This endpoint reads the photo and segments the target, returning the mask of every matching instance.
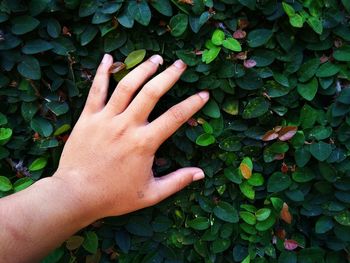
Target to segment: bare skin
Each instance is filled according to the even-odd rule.
[[[186,69],[186,65],[179,60],[155,77],[151,78],[163,60],[159,55],[155,55],[136,68],[121,80],[107,103],[106,100],[110,75],[108,71],[114,60],[110,55],[105,55],[96,73],[85,107],[64,148],[57,171],[52,177],[41,179],[27,189],[0,200],[0,262],[37,262],[66,239],[82,228],[103,217],[121,215],[155,204],[180,190],[192,182],[204,178],[204,173],[200,168],[192,167],[180,169],[160,178],[155,178],[152,172],[153,156],[161,144],[206,103],[209,97],[208,92],[204,91],[194,95],[181,102],[150,123],[147,120],[150,113],[162,95],[170,89]],[[141,89],[134,99],[134,94]]]

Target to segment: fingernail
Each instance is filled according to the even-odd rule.
[[[203,99],[206,100],[209,98],[209,92],[207,91],[202,91],[197,94]]]
[[[185,68],[186,64],[180,59],[178,61],[177,59],[174,63],[174,66],[179,69],[181,69]]]
[[[151,55],[150,61],[155,64],[158,65],[162,65],[163,63],[163,58],[159,55],[153,55],[152,57]]]
[[[202,171],[195,173],[193,176],[193,181],[197,181],[203,179],[205,176],[203,171]]]
[[[105,64],[109,62],[111,58],[112,57],[108,54],[104,54],[103,58],[101,62],[101,63]]]

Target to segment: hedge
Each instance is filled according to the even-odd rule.
[[[189,66],[179,82],[161,100],[151,118],[155,118],[167,108],[199,90],[210,90],[211,98],[205,107],[165,143],[157,153],[153,171],[160,176],[177,168],[192,165],[204,168],[206,179],[196,183],[158,205],[128,215],[103,219],[77,233],[49,255],[43,262],[168,262],[226,262],[333,263],[348,262],[350,235],[350,150],[350,70],[350,2],[346,0],[185,0],[95,0],[2,0],[0,6],[0,197],[20,191],[42,177],[50,176],[56,169],[62,148],[82,109],[95,72],[103,53],[111,53],[119,64],[110,87],[112,92],[118,80],[145,58],[157,53],[162,55],[165,61],[162,70],[179,57]]]

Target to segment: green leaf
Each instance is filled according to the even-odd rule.
[[[25,54],[35,54],[39,53],[44,52],[53,48],[53,47],[49,42],[39,39],[35,39],[37,40],[31,40],[29,41],[23,46],[22,51]]]
[[[204,217],[198,217],[194,219],[187,222],[187,225],[192,228],[196,230],[204,230],[210,227],[210,222],[208,218]]]
[[[48,33],[52,38],[56,38],[60,35],[61,31],[61,26],[59,22],[55,19],[54,18],[50,18],[47,23],[47,31]]]
[[[298,148],[295,152],[295,160],[298,167],[304,167],[309,161],[311,157],[311,155],[309,151],[304,147],[300,147],[302,148]]]
[[[52,134],[53,130],[53,128],[50,122],[45,119],[38,117],[31,119],[30,125],[33,130],[41,135],[41,136],[46,137],[50,136]]]
[[[172,16],[173,13],[171,4],[169,0],[154,0],[149,3],[158,11],[158,12],[166,16]]]
[[[291,25],[294,27],[298,28],[302,28],[304,23],[304,21],[303,17],[298,14],[293,15],[295,16],[291,16],[289,20]]]
[[[57,116],[59,116],[68,112],[69,110],[68,104],[65,102],[61,102],[51,101],[53,102],[49,102],[46,104],[49,109]]]
[[[12,185],[10,181],[7,177],[3,176],[0,176],[0,191],[4,192],[12,190]]]
[[[204,52],[202,54],[202,61],[206,63],[207,64],[211,63],[219,54],[220,53],[221,47],[212,47],[212,48],[208,50],[204,50]]]
[[[84,241],[84,237],[76,235],[72,236],[66,241],[66,248],[69,250],[74,250],[78,248],[82,245]]]
[[[279,263],[297,263],[297,257],[295,253],[290,251],[282,251],[282,252],[279,257],[278,262]]]
[[[311,17],[307,19],[307,21],[310,26],[317,34],[321,35],[323,31],[323,27],[321,19],[317,17]]]
[[[242,117],[245,119],[250,119],[259,117],[265,114],[268,110],[270,105],[265,99],[261,97],[256,97],[258,98],[251,99],[248,103],[243,112]]]
[[[180,13],[174,16],[170,19],[169,25],[171,29],[171,34],[176,37],[178,37],[182,35],[186,30],[188,25],[188,16]]]
[[[323,216],[317,220],[317,221],[315,225],[315,232],[319,234],[323,234],[327,232],[332,229],[334,225],[333,221],[331,217]]]
[[[128,5],[128,11],[131,17],[135,19],[136,21],[142,25],[147,26],[150,22],[152,14],[147,2],[145,0],[141,0],[139,1],[130,1]]]
[[[333,54],[334,59],[336,59],[338,61],[342,61],[349,62],[350,60],[350,46],[348,45],[343,45],[343,46],[335,50]]]
[[[316,78],[313,78],[312,80],[307,83],[299,83],[297,87],[297,90],[300,95],[305,99],[309,101],[313,100],[317,92],[318,88],[318,82]]]
[[[241,44],[235,39],[231,37],[226,38],[228,39],[223,40],[222,45],[226,48],[233,51],[237,52],[241,52],[242,50]]]
[[[79,9],[79,15],[80,17],[84,17],[92,15],[98,8],[98,6],[94,0],[82,0]]]
[[[250,212],[242,211],[239,214],[240,216],[243,220],[244,221],[248,224],[251,225],[255,225],[256,223],[256,218],[254,214]]]
[[[222,220],[226,222],[233,223],[237,223],[239,220],[238,213],[236,209],[230,204],[224,201],[219,201],[217,205],[213,210],[215,216]]]
[[[125,65],[126,65],[126,69],[128,69],[132,68],[141,62],[142,62],[146,54],[146,50],[144,49],[139,49],[141,50],[136,50],[130,53],[129,54],[124,61]]]
[[[266,29],[256,29],[250,32],[249,33],[247,38],[248,44],[251,48],[253,48],[265,45],[270,39],[273,35],[273,34],[272,30]]]
[[[40,21],[32,17],[27,15],[22,15],[24,16],[15,16],[11,21],[12,25],[11,30],[15,35],[20,35],[33,31],[40,23]]]
[[[213,253],[218,254],[223,252],[229,248],[231,244],[231,241],[228,239],[216,239],[212,244],[212,249]]]
[[[342,2],[348,13],[350,13],[350,2],[346,0],[342,0]]]
[[[225,38],[225,34],[222,30],[218,29],[217,29],[213,32],[211,40],[213,44],[218,45],[222,45]]]
[[[40,262],[43,263],[58,263],[63,256],[64,256],[65,252],[63,248],[61,247],[54,249],[48,256],[47,256]]]
[[[269,177],[267,185],[267,191],[273,193],[282,191],[287,189],[292,183],[292,182],[289,175],[279,172],[275,172]]]
[[[18,71],[23,77],[34,80],[39,80],[41,77],[41,71],[39,63],[37,59],[31,56],[24,56],[21,61],[17,66],[17,69]]]
[[[220,109],[216,101],[212,99],[210,99],[206,104],[202,110],[204,114],[212,118],[219,118],[221,116]]]
[[[215,143],[216,140],[214,136],[211,134],[204,133],[204,134],[199,135],[196,140],[196,144],[202,146],[207,146],[212,144]]]
[[[95,232],[91,231],[86,231],[85,233],[85,237],[84,241],[82,245],[84,249],[88,252],[92,254],[94,254],[97,252],[98,244],[98,238]]]
[[[119,48],[124,45],[127,40],[126,34],[122,31],[121,32],[114,30],[109,33],[108,33],[104,39],[104,50],[105,52],[109,52],[114,51],[114,50]]]
[[[259,173],[253,173],[251,177],[248,179],[248,183],[253,186],[262,186],[264,183],[264,177]]]
[[[80,38],[80,42],[82,46],[84,46],[91,42],[94,39],[98,32],[98,28],[97,27],[92,25],[88,25],[84,31],[81,35]]]
[[[277,197],[271,197],[270,199],[273,206],[275,210],[277,210],[278,213],[282,210],[284,202],[283,200]]]
[[[43,157],[40,157],[36,159],[30,164],[29,168],[28,166],[29,171],[33,172],[35,171],[42,170],[47,164],[47,158]]]
[[[334,216],[334,219],[340,224],[346,226],[350,226],[350,212],[348,211],[344,211]]]
[[[255,191],[251,185],[246,181],[245,181],[239,185],[240,190],[244,196],[248,198],[249,199],[254,200],[255,196]]]
[[[308,81],[309,80],[313,77],[314,77],[321,63],[319,58],[315,58],[309,60],[302,65],[297,73],[299,77],[299,81],[304,82]]]
[[[276,220],[274,216],[270,215],[272,216],[268,217],[269,218],[263,221],[258,222],[255,226],[257,230],[263,232],[261,231],[266,231],[273,227],[275,223]]]
[[[340,70],[340,68],[336,65],[331,63],[331,62],[327,62],[323,64],[322,64],[317,71],[316,74],[317,77],[323,77],[321,78],[331,77],[337,74]]]
[[[282,2],[282,5],[283,9],[288,16],[291,17],[295,15],[296,14],[294,8],[290,5],[284,2]]]
[[[10,139],[12,135],[12,133],[13,133],[11,128],[0,128],[0,145],[3,145],[7,143]]]
[[[293,171],[292,177],[295,182],[302,183],[308,182],[314,179],[315,177],[314,173],[311,170],[307,169],[297,169],[294,173]]]
[[[71,128],[72,127],[68,124],[63,124],[63,125],[56,129],[53,135],[56,136],[60,135],[70,130]]]
[[[311,144],[310,147],[310,152],[314,158],[315,157],[317,160],[321,161],[325,161],[330,155],[332,151],[332,148],[330,144],[325,143],[321,141],[321,142]]]
[[[239,111],[239,104],[238,100],[230,98],[226,98],[223,104],[222,109],[227,113],[231,115],[237,115]]]
[[[263,209],[259,209],[255,214],[257,220],[259,221],[263,221],[267,219],[270,215],[271,213],[271,209],[267,208],[261,208]]]
[[[31,178],[25,177],[23,178],[21,178],[16,181],[13,185],[14,192],[18,192],[25,189],[34,183],[34,182]]]

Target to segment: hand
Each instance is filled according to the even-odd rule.
[[[150,113],[160,98],[164,94],[174,85],[186,68],[185,64],[179,60],[158,75],[149,80],[163,61],[162,57],[158,55],[153,56],[133,70],[119,82],[109,101],[105,104],[109,82],[109,69],[113,62],[113,58],[109,55],[105,55],[98,69],[89,94],[85,107],[64,148],[58,169],[54,177],[62,180],[77,193],[77,197],[89,212],[90,215],[96,219],[107,216],[120,215],[155,204],[183,188],[190,183],[203,178],[204,174],[200,168],[183,168],[160,178],[154,178],[152,171],[152,166],[155,153],[159,146],[208,101],[209,95],[207,91],[203,91],[188,98],[170,109],[151,123],[147,121]],[[133,100],[134,95],[144,83],[143,87]]]

